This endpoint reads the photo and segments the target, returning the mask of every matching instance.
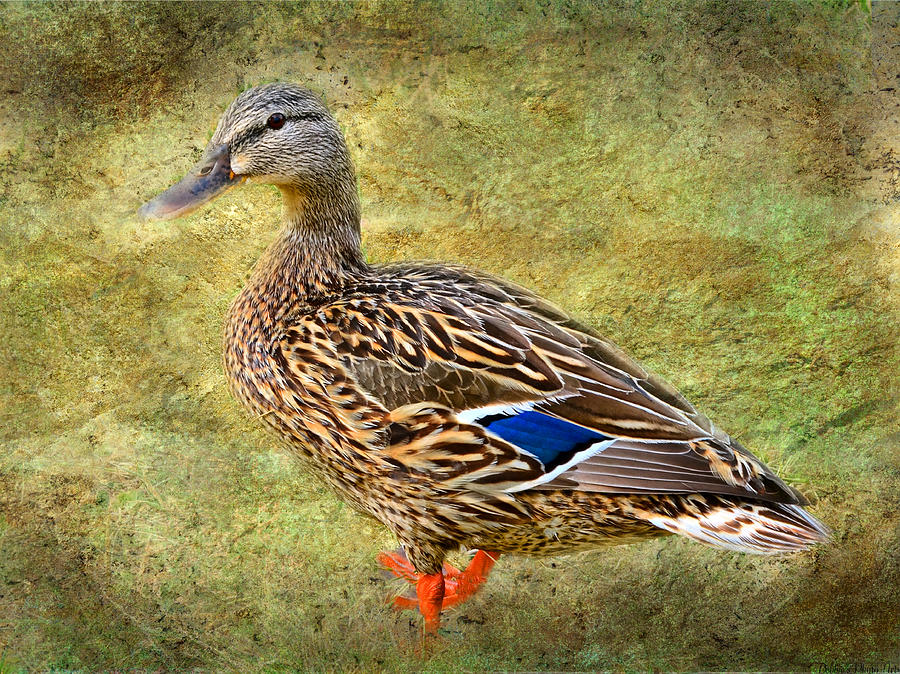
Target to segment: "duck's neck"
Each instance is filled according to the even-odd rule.
[[[367,267],[362,255],[360,241],[360,207],[354,184],[343,188],[339,187],[314,194],[287,186],[281,188],[284,202],[284,224],[278,236],[260,259],[251,277],[249,286],[256,286],[261,297],[312,300],[332,294],[365,271]]]

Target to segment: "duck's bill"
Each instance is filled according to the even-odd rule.
[[[143,220],[167,220],[177,218],[188,214],[221,194],[225,191],[243,182],[244,177],[236,174],[231,170],[230,157],[227,145],[223,145],[207,152],[203,159],[189,171],[183,179],[141,207],[137,213]]]

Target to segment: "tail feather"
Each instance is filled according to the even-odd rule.
[[[685,497],[685,505],[678,514],[656,513],[647,519],[655,525],[670,532],[682,535],[704,544],[747,553],[772,554],[804,550],[814,544],[828,541],[830,534],[828,528],[798,505],[790,504],[756,502],[736,499],[701,497]]]

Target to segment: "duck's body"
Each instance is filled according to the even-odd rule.
[[[457,601],[472,593],[499,553],[552,554],[679,533],[705,543],[748,552],[781,552],[801,549],[826,537],[826,529],[800,507],[803,498],[696,410],[677,391],[643,369],[619,349],[520,286],[460,267],[417,264],[371,267],[364,262],[359,248],[359,209],[352,169],[336,125],[307,91],[288,85],[270,85],[243,93],[222,119],[205,161],[230,157],[229,175],[208,190],[211,194],[243,175],[262,175],[280,186],[286,198],[286,225],[229,311],[225,331],[225,366],[232,392],[352,505],[383,522],[396,534],[410,560],[384,555],[381,561],[415,583],[428,627],[435,630],[444,598],[444,555],[461,547],[482,550],[467,572],[448,571]],[[253,134],[275,142],[259,120],[277,133],[285,124],[290,119],[306,153],[297,162],[319,162],[317,172],[305,165],[294,169],[275,145],[269,146],[265,170],[253,169]],[[148,209],[180,213],[186,208],[164,195]],[[217,162],[196,177],[225,173]],[[309,139],[327,142],[327,153]]]

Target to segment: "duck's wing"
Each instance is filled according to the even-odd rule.
[[[411,265],[380,268],[380,279],[360,283],[341,299],[318,309],[314,319],[325,329],[347,371],[364,391],[393,415],[388,446],[411,462],[427,456],[430,465],[472,485],[516,492],[531,489],[569,489],[610,493],[672,493],[701,492],[744,495],[772,501],[798,503],[799,495],[780,481],[768,468],[697,412],[676,390],[641,367],[617,347],[572,321],[564,312],[517,285],[456,267]]]

